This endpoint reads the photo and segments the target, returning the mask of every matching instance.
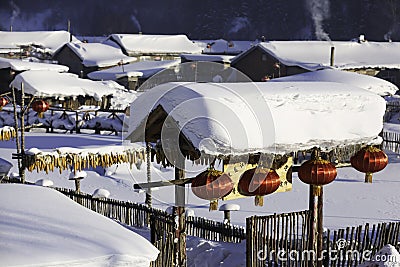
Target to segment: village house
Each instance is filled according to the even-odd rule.
[[[67,43],[63,46],[54,54],[53,59],[59,63],[69,67],[71,73],[75,73],[81,77],[87,77],[88,73],[99,70],[133,62],[137,60],[136,58],[127,56],[118,48],[108,45],[100,43],[90,43],[76,42],[74,43]]]
[[[400,43],[392,42],[371,42],[361,39],[358,41],[336,41],[332,42],[324,41],[278,41],[262,42],[239,55],[231,61],[231,65],[250,77],[254,81],[261,81],[327,68],[334,68],[342,70],[350,71],[382,78],[395,84],[400,86]]]
[[[60,72],[68,72],[68,67],[62,65],[42,63],[31,61],[27,59],[22,60],[18,59],[0,58],[0,93],[5,93],[10,91],[9,86],[11,82],[15,77],[17,75],[25,71],[30,70],[46,70]]]
[[[55,52],[56,51],[65,44],[69,42],[74,42],[79,41],[67,31],[40,31],[16,32],[0,31],[0,56],[11,58],[21,58],[31,56],[41,59],[50,59]]]
[[[202,49],[192,41],[190,41],[186,35],[158,35],[136,34],[111,34],[104,43],[107,44],[116,45],[121,48],[124,53],[129,56],[137,56],[140,61],[149,60],[164,60],[179,59],[179,55],[184,53],[189,54],[201,53]]]
[[[173,69],[176,66],[181,62],[178,60],[169,60],[155,61],[149,60],[151,61],[144,61],[136,62],[103,70],[92,72],[88,74],[88,77],[93,80],[111,80],[115,81],[129,90],[136,90],[146,81],[151,77],[160,72],[168,69],[168,74],[175,77],[176,75]],[[154,82],[158,81],[158,79],[155,79]]]

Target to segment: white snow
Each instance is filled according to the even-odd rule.
[[[176,66],[180,64],[180,60],[165,60],[161,61],[145,61],[137,62],[129,64],[123,66],[118,66],[111,68],[103,70],[95,71],[88,74],[88,78],[95,80],[116,80],[122,77],[133,77],[148,78],[153,75],[165,69],[170,68]]]
[[[170,54],[193,53],[201,53],[201,48],[188,39],[186,35],[158,35],[136,34],[113,34],[108,37],[116,42],[127,51],[128,55],[141,54]]]
[[[52,64],[44,63],[34,62],[27,60],[12,59],[4,58],[0,58],[0,69],[9,68],[16,71],[35,70],[48,70],[60,72],[66,72],[70,69],[66,66],[56,64]]]
[[[53,186],[54,184],[52,180],[48,179],[40,179],[36,181],[35,184],[40,186],[49,187]]]
[[[371,260],[364,262],[357,266],[362,267],[400,267],[400,255],[399,253],[394,246],[393,246],[389,244],[385,246],[374,255]]]
[[[320,70],[294,75],[273,79],[268,82],[304,82],[302,81],[311,82],[334,82],[346,84],[362,88],[369,91],[373,92],[382,96],[395,94],[398,90],[397,86],[385,80],[378,78],[372,76],[359,74],[354,72],[350,72],[332,69],[323,69],[325,70]]]
[[[81,206],[62,194],[52,189],[38,186],[7,184],[0,184],[0,231],[2,235],[0,246],[0,256],[4,266],[18,265],[61,266],[149,266],[150,262],[157,258],[158,250],[142,237],[135,233],[121,226],[115,222]]]
[[[222,211],[236,211],[240,210],[240,206],[236,204],[230,203],[226,203],[228,204],[224,204],[220,206],[219,210]]]
[[[8,47],[12,46],[19,49],[19,46],[30,45],[35,45],[42,46],[47,52],[53,53],[61,47],[66,43],[70,42],[70,34],[66,31],[34,31],[18,32],[0,31],[0,47]],[[79,41],[73,35],[72,42]]]
[[[383,127],[382,119],[386,106],[384,99],[377,95],[357,87],[337,83],[319,82],[283,82],[279,83],[174,83],[162,84],[139,96],[131,105],[131,113],[136,115],[130,117],[128,139],[135,142],[143,140],[144,126],[147,115],[159,105],[176,121],[184,134],[196,148],[209,154],[245,154],[258,151],[282,153],[312,148],[316,146],[329,150],[337,146],[355,143],[381,142],[376,139]]]
[[[260,43],[258,46],[275,57],[283,63],[290,66],[295,65],[301,66],[310,70],[315,70],[324,66],[330,66],[330,55],[331,47],[335,46],[334,59],[334,67],[341,69],[372,68],[391,68],[400,69],[400,42],[365,42],[335,41],[331,42],[327,41],[272,41]]]
[[[103,67],[107,67],[116,65],[120,62],[124,64],[136,61],[138,59],[134,57],[129,57],[122,53],[121,49],[119,49],[109,45],[98,43],[69,43],[65,44],[82,60],[82,65],[89,67],[94,66]]]
[[[110,196],[110,192],[106,189],[97,189],[93,192],[92,197],[95,198],[108,198]]]
[[[187,61],[198,61],[213,62],[217,62],[230,63],[234,56],[226,55],[216,55],[198,54],[180,54],[181,58]]]
[[[26,71],[16,76],[10,85],[20,90],[21,84],[22,82],[24,85],[25,93],[40,97],[53,97],[62,99],[65,97],[88,96],[92,96],[99,102],[103,96],[116,94],[120,90],[125,88],[113,81],[107,81],[103,82],[99,81],[93,81],[86,79],[80,79],[77,75],[69,73],[60,73],[52,71]]]
[[[69,174],[69,179],[83,179],[87,177],[87,173],[84,171],[76,171],[76,173],[71,172],[70,176]]]

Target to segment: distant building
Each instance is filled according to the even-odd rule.
[[[58,61],[58,63],[68,66],[70,68],[70,72],[74,73],[82,77],[87,77],[87,74],[91,72],[111,67],[136,61],[136,57],[129,57],[122,53],[120,49],[112,46],[99,43],[68,43],[66,44],[54,54],[53,59]]]
[[[157,35],[135,34],[111,34],[104,43],[107,44],[118,45],[126,55],[139,57],[139,60],[162,60],[179,59],[179,55],[184,53],[189,54],[197,53],[198,54],[202,52],[201,48],[193,42],[189,40],[186,35]]]
[[[17,58],[32,56],[41,59],[50,59],[53,54],[61,47],[68,42],[74,42],[79,41],[67,31],[42,31],[18,32],[0,31],[0,56],[6,57]]]
[[[250,77],[254,81],[263,81],[274,78],[286,76],[327,68],[333,68],[365,74],[385,79],[399,86],[400,82],[400,43],[392,42],[370,42],[369,41],[337,41],[333,42],[323,41],[278,41],[262,42],[239,55],[231,61],[231,65]]]

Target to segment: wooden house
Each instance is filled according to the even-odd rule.
[[[123,54],[121,50],[115,47],[99,43],[77,43],[67,43],[54,54],[53,59],[64,65],[69,67],[71,73],[75,73],[81,77],[87,77],[87,74],[91,72],[108,68],[115,66],[132,62],[137,59],[134,57],[129,57]]]
[[[20,32],[16,32],[0,31],[0,51],[8,52],[7,54],[3,53],[4,56],[13,58],[17,57],[19,58],[28,56],[32,56],[41,59],[51,59],[51,56],[61,47],[65,44],[69,42],[74,42],[79,41],[72,35],[66,31],[38,31]]]
[[[365,74],[382,78],[400,86],[400,43],[392,42],[345,41],[336,41],[332,42],[324,41],[271,41],[260,43],[241,54],[232,60],[231,65],[250,77],[254,81],[260,81],[327,68],[333,68]]]
[[[12,80],[14,80],[15,76],[25,71],[30,70],[50,70],[58,72],[68,72],[68,67],[60,65],[35,62],[24,60],[18,59],[0,58],[0,93],[4,93],[9,91],[9,86]]]

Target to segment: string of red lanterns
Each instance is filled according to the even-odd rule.
[[[37,100],[32,103],[32,109],[38,113],[38,117],[41,118],[43,117],[43,113],[47,111],[50,107],[50,106],[46,101],[42,100]]]

